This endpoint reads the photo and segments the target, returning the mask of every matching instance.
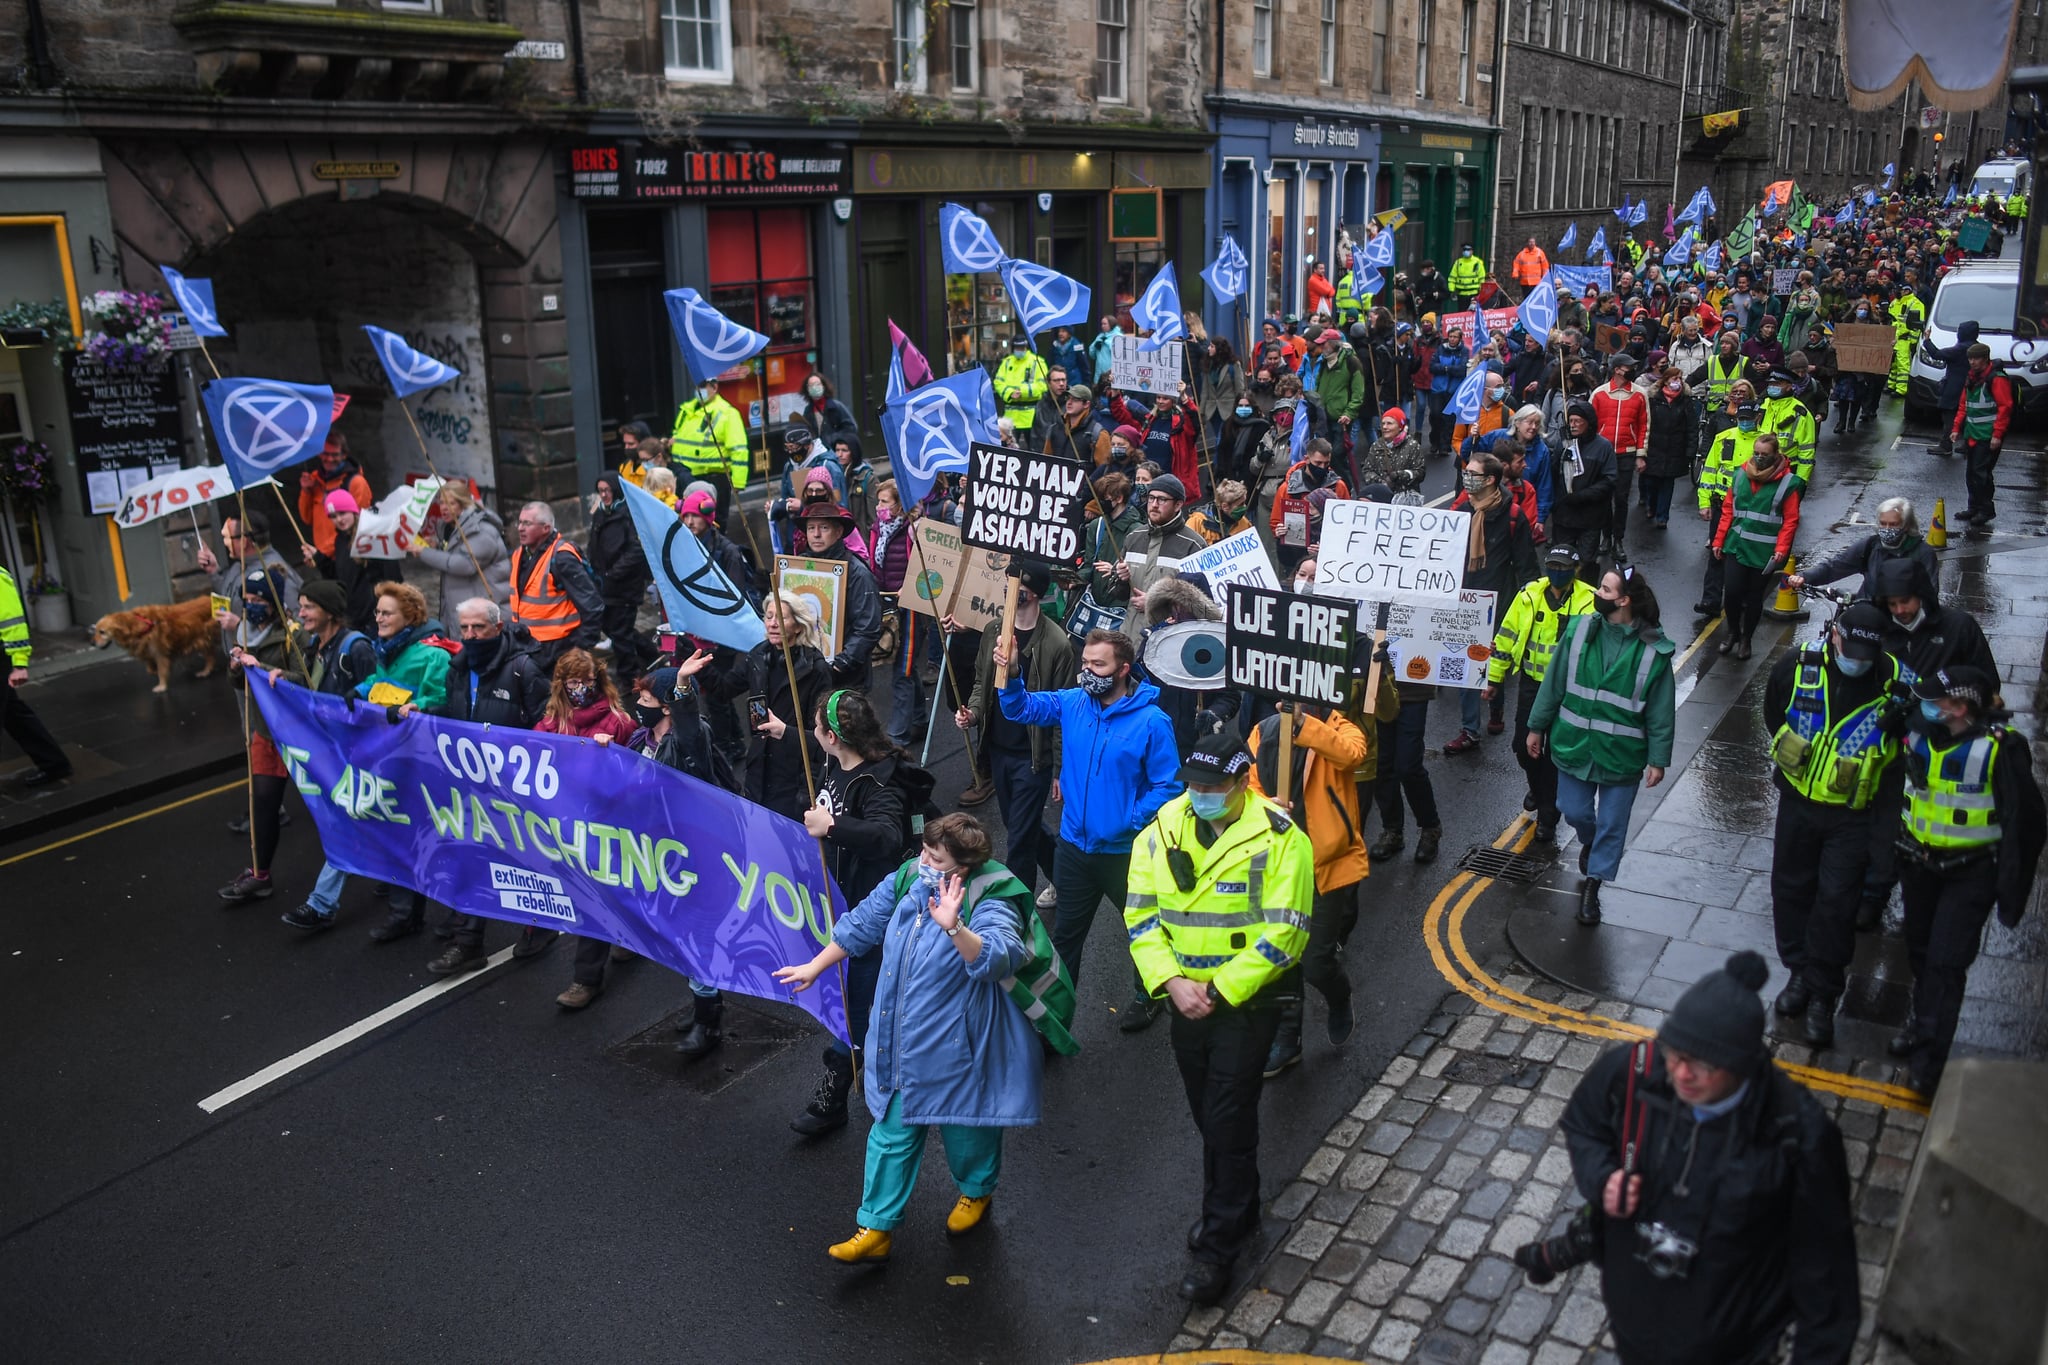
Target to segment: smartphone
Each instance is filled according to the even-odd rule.
[[[754,694],[749,697],[748,702],[750,724],[757,727],[765,723],[770,713],[765,694]]]

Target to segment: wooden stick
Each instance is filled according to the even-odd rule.
[[[999,691],[1006,685],[1009,673],[1008,659],[1013,655],[1015,648],[1015,622],[1021,579],[1020,574],[1012,573],[1007,580],[1000,641],[1003,658],[995,662],[994,687]]]
[[[1363,713],[1365,717],[1376,719],[1377,697],[1382,671],[1381,655],[1386,641],[1391,603],[1383,602],[1379,604],[1373,638],[1374,646],[1369,664]]]
[[[246,812],[248,823],[251,856],[250,869],[253,875],[257,870],[257,838],[254,823],[253,755],[251,737],[251,711],[253,707],[253,683],[246,665],[242,671],[244,693],[241,699],[246,781]],[[237,488],[236,495],[242,535],[237,542],[238,547],[247,546],[247,515],[243,491]],[[238,548],[236,559],[246,582],[248,560],[245,552]],[[236,602],[244,614],[247,604]]]
[[[960,698],[957,679],[950,673],[950,646],[944,627],[944,619],[951,616],[964,575],[965,558],[970,549],[962,544],[962,572],[956,575],[946,608],[934,617],[934,627],[940,634],[941,680],[952,699],[956,711],[966,704]],[[918,564],[918,575],[920,582],[927,572],[917,520],[913,520],[906,527]],[[971,730],[962,730],[972,771],[979,772],[979,763]],[[905,617],[905,639],[901,647],[908,650],[908,637],[911,627],[907,618],[916,614],[903,605],[899,588],[899,614]],[[934,688],[934,708],[939,696],[939,689]],[[906,666],[915,667],[915,660],[905,659]],[[928,722],[927,742],[931,727]],[[940,612],[935,602],[935,613]]]
[[[1289,813],[1291,818],[1295,815],[1291,786],[1294,751],[1294,716],[1291,710],[1283,709],[1278,712],[1279,726],[1279,746],[1277,758],[1277,790],[1273,795]]]

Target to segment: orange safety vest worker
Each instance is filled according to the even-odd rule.
[[[522,545],[513,550],[511,564],[511,612],[513,621],[526,627],[535,640],[544,643],[566,639],[581,625],[581,613],[575,603],[555,580],[551,572],[552,558],[559,552],[567,552],[579,560],[584,557],[573,543],[558,535],[546,545],[528,570],[527,547]]]

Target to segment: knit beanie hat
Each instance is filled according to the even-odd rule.
[[[302,582],[300,595],[311,602],[329,616],[338,620],[346,619],[347,613],[347,597],[341,583],[330,579],[313,579]]]
[[[360,507],[351,493],[345,489],[337,489],[327,494],[324,503],[324,508],[328,514],[353,514],[360,512]]]
[[[1405,435],[1408,424],[1408,417],[1404,409],[1398,406],[1394,406],[1386,409],[1381,415],[1381,420],[1392,419],[1397,423],[1397,436]]]
[[[1764,1006],[1759,994],[1769,976],[1765,959],[1751,950],[1731,955],[1724,966],[1699,980],[1682,995],[1657,1034],[1662,1044],[1716,1066],[1749,1075],[1766,1062]]]

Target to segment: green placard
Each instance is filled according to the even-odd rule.
[[[1161,239],[1162,193],[1156,188],[1112,190],[1110,204],[1110,240],[1114,242],[1156,242]]]

